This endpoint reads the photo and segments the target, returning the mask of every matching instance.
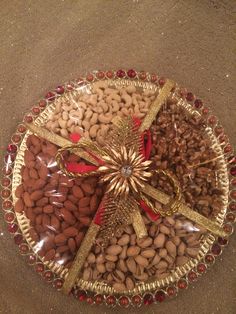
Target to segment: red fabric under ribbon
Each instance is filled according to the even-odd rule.
[[[141,147],[140,152],[143,156],[145,160],[147,160],[149,159],[152,147],[151,134],[150,130],[145,130],[141,135],[140,139],[141,143]],[[141,124],[141,120],[139,118],[133,117],[133,121],[136,127],[139,128]]]
[[[154,213],[152,209],[142,200],[141,199],[139,203],[140,205],[140,206],[146,213],[151,220],[154,221],[158,220],[160,218],[160,214],[158,213]]]

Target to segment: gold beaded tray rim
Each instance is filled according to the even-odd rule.
[[[185,275],[199,263],[205,256],[214,242],[216,237],[208,233],[205,237],[203,242],[200,248],[199,253],[195,259],[191,259],[184,265],[173,270],[171,274],[165,278],[160,280],[154,279],[151,283],[150,281],[143,283],[137,284],[133,290],[126,291],[119,293],[106,283],[97,281],[86,281],[82,279],[77,280],[76,285],[82,289],[92,291],[97,293],[131,295],[138,293],[142,293],[151,291],[157,288],[161,288],[168,285],[176,282]],[[212,147],[220,157],[218,160],[220,166],[218,170],[220,176],[219,178],[224,196],[222,199],[224,203],[222,209],[216,217],[216,221],[219,225],[223,224],[224,218],[226,213],[228,201],[229,185],[227,165],[222,154],[222,149],[216,137],[213,133],[211,127],[207,126],[205,132],[212,142]],[[68,272],[68,269],[54,262],[44,261],[37,253],[39,249],[36,244],[29,235],[29,222],[25,215],[23,214],[16,213],[17,220],[22,233],[25,239],[34,253],[49,269],[62,278],[65,278]],[[86,83],[86,85],[80,86],[59,96],[50,104],[43,111],[34,121],[35,124],[41,126],[47,121],[50,114],[52,114],[55,108],[55,104],[60,98],[60,101],[67,98],[70,93],[90,93],[93,83]],[[32,133],[28,130],[23,138],[14,164],[12,184],[12,189],[13,205],[16,201],[15,192],[16,188],[21,182],[20,170],[24,163],[24,152],[26,148],[26,139]],[[118,87],[132,85],[143,90],[148,89],[158,91],[158,86],[150,82],[143,82],[139,80],[119,79],[107,79],[108,85]],[[180,98],[178,105],[184,108],[190,115],[195,114],[200,115],[200,113],[184,100]]]

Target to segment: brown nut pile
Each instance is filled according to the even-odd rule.
[[[184,265],[191,258],[195,258],[199,251],[200,244],[206,230],[194,224],[179,214],[174,217],[159,218],[156,222],[151,222],[146,216],[142,216],[148,232],[148,237],[138,240],[131,224],[116,231],[116,236],[111,239],[109,245],[104,249],[97,244],[92,249],[84,265],[83,276],[83,280],[99,280],[104,281],[113,286],[115,290],[120,291],[133,289],[137,283],[144,282],[150,278],[163,279],[172,273],[176,267]]]
[[[173,99],[169,99],[164,109],[159,113],[157,118],[151,128],[153,136],[153,145],[151,157],[153,161],[152,168],[167,170],[173,174],[178,179],[185,202],[193,209],[208,217],[214,218],[222,208],[222,190],[218,182],[217,171],[219,168],[217,161],[206,162],[216,157],[215,153],[211,147],[211,142],[203,132],[204,122],[199,116],[190,116],[180,107],[176,105]],[[171,183],[164,177],[153,176],[150,181],[153,186],[158,188],[169,194],[173,192]]]
[[[22,180],[22,184],[17,187],[15,194],[19,198],[14,206],[17,213],[25,213],[30,223],[30,228],[29,232],[31,237],[36,243],[36,247],[40,256],[44,257],[44,261],[53,260],[67,267],[71,264],[85,234],[97,209],[103,193],[102,188],[98,185],[97,178],[78,179],[72,180],[61,173],[58,169],[54,158],[58,148],[56,146],[31,134],[27,139],[27,149],[24,156],[25,166],[21,168]],[[68,161],[79,161],[78,156],[72,155],[68,157]]]

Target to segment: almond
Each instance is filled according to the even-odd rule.
[[[29,176],[34,179],[38,179],[39,178],[38,173],[34,168],[31,168],[29,171]]]
[[[76,251],[76,243],[74,239],[73,238],[69,238],[68,242],[68,246],[72,254],[73,253]]]
[[[24,209],[24,201],[23,203],[22,199],[18,199],[15,204],[15,208],[14,206],[16,212],[21,213]]]
[[[80,199],[78,204],[80,209],[81,206],[82,207],[86,207],[90,205],[90,197],[84,197]]]
[[[15,194],[17,198],[20,198],[24,192],[24,188],[22,184],[21,184],[19,185],[18,185],[15,191]]]
[[[72,227],[69,227],[63,230],[63,234],[67,237],[76,237],[74,236],[78,235],[78,230],[74,227],[70,226]]]
[[[36,180],[34,186],[32,186],[33,190],[38,190],[44,187],[46,183],[46,181],[40,178],[41,179]]]
[[[75,238],[77,246],[79,247],[84,237],[84,232],[79,232],[77,236]]]
[[[80,216],[84,215],[85,216],[90,215],[91,212],[90,207],[80,207],[79,209],[79,213],[82,215]]]
[[[45,193],[41,190],[36,190],[30,194],[30,196],[31,200],[36,201],[42,198],[44,194]]]
[[[62,245],[60,246],[56,249],[56,253],[61,253],[59,254],[69,251],[69,249],[70,249],[68,245]]]
[[[56,253],[55,249],[51,249],[45,254],[44,259],[44,261],[49,261],[53,259],[54,259]]]
[[[84,197],[84,194],[82,189],[80,189],[82,188],[76,185],[74,185],[72,189],[72,192],[75,197],[80,199]]]
[[[89,226],[91,223],[91,218],[84,216],[86,217],[80,217],[79,219],[81,223],[85,226]]]
[[[28,192],[24,192],[23,197],[24,202],[27,207],[33,207],[34,206],[34,202],[31,200],[30,195]]]
[[[44,197],[42,198],[37,201],[36,202],[36,206],[41,207],[42,207],[48,204],[48,198],[46,197]]]
[[[98,206],[98,198],[96,194],[95,194],[91,197],[90,202],[90,208],[92,213],[93,213],[97,210]]]
[[[43,212],[49,214],[53,213],[54,211],[54,209],[52,205],[49,204],[43,207]]]
[[[62,233],[61,233],[55,236],[55,244],[58,245],[62,245],[66,243],[67,241],[67,237]]]
[[[41,164],[41,166],[39,170],[38,169],[38,173],[39,177],[43,180],[47,180],[46,179],[49,173],[48,168],[43,164]]]
[[[52,230],[55,231],[59,231],[60,227],[60,222],[58,218],[54,215],[52,215],[51,218],[51,222]]]
[[[76,220],[72,213],[68,210],[64,208],[61,208],[60,213],[61,211],[61,216],[64,220],[65,221],[72,225],[76,222]]]
[[[39,242],[39,236],[35,229],[33,228],[32,227],[29,231],[29,234],[33,241],[37,242],[38,240]]]
[[[82,185],[81,183],[81,187],[85,194],[86,194],[90,195],[94,193],[94,189],[91,184],[87,183],[83,183]]]
[[[72,211],[76,211],[77,210],[77,206],[74,205],[70,200],[66,200],[64,203],[64,207],[69,210]]]

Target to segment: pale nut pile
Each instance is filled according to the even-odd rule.
[[[198,254],[200,245],[206,231],[202,228],[194,224],[182,216],[178,215],[174,217],[159,218],[156,222],[151,222],[147,216],[142,216],[148,231],[148,237],[141,240],[137,238],[132,225],[127,226],[117,230],[115,237],[111,238],[109,245],[104,249],[98,244],[94,245],[85,263],[82,276],[84,280],[93,280],[104,281],[113,286],[116,291],[132,290],[138,283],[147,281],[149,279],[164,279],[174,271],[177,267],[182,266],[192,258],[196,258]]]
[[[74,132],[91,139],[96,140],[99,144],[103,145],[106,136],[112,126],[112,119],[116,116],[126,117],[135,115],[137,117],[141,119],[145,116],[151,103],[155,98],[155,92],[147,90],[142,93],[138,92],[135,86],[132,85],[118,89],[109,87],[106,81],[100,81],[93,84],[91,94],[82,94],[72,97],[67,101],[59,99],[56,102],[55,111],[46,124],[46,128],[67,138],[69,134]]]

